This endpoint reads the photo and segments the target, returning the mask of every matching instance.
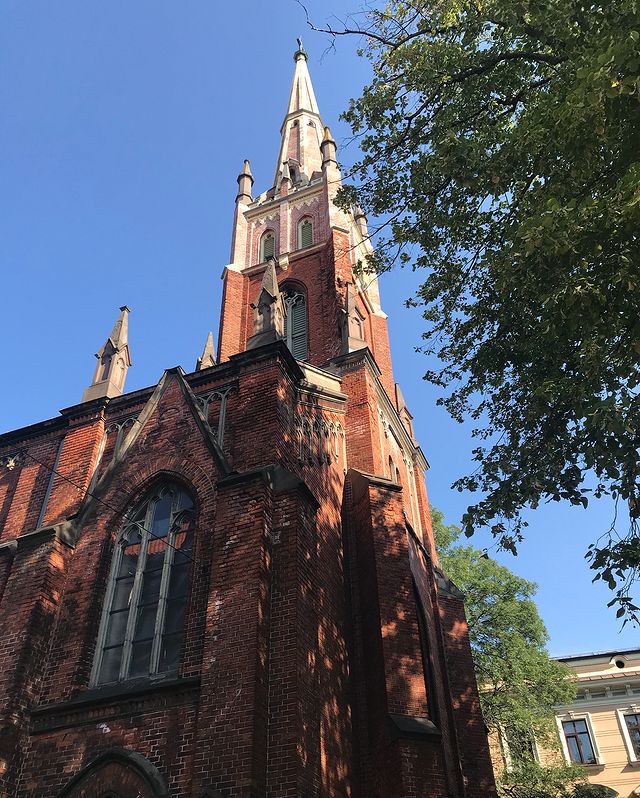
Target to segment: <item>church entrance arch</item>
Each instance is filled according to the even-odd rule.
[[[140,754],[123,748],[112,748],[101,753],[85,766],[67,785],[59,794],[57,798],[169,798],[169,794],[165,781],[156,767]]]

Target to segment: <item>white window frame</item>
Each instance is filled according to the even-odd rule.
[[[636,705],[631,705],[625,708],[615,710],[621,733],[627,753],[629,764],[636,765],[640,765],[640,761],[635,751],[626,722],[625,717],[632,714],[640,714],[640,706]]]
[[[498,737],[503,757],[503,759],[506,773],[512,773],[514,769],[513,760],[506,730],[502,723],[498,723]],[[540,756],[537,742],[532,732],[530,736],[533,757],[534,761],[539,764],[540,762]]]
[[[590,740],[596,760],[594,764],[583,764],[582,767],[593,767],[605,765],[605,761],[600,750],[591,717],[591,714],[587,712],[568,712],[561,715],[556,715],[556,721],[563,753],[565,760],[568,764],[573,764],[568,747],[563,726],[563,721],[585,720]]]

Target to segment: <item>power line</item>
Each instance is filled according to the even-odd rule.
[[[123,515],[124,520],[133,523],[144,532],[146,532],[150,537],[160,541],[164,541],[166,546],[179,553],[188,560],[203,567],[204,564],[171,544],[164,538],[155,534],[149,529],[138,522],[128,514]],[[77,489],[79,493],[84,494],[84,489],[68,477],[59,472],[55,467],[52,467],[41,461],[25,450],[24,454],[36,463],[47,470],[51,473],[57,476]],[[113,512],[120,514],[119,510],[102,499],[91,491],[87,491],[85,496],[89,496]]]

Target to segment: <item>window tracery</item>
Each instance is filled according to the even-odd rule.
[[[164,484],[144,499],[128,517],[116,543],[105,601],[92,677],[92,684],[104,684],[176,671],[182,638],[193,545],[195,512],[191,497],[176,484]]]

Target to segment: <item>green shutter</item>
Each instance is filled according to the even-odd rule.
[[[300,248],[304,248],[309,247],[313,244],[313,226],[310,220],[306,220],[301,223],[300,229]]]
[[[295,358],[299,360],[305,360],[307,357],[307,323],[306,300],[301,293],[287,299],[286,336],[287,344]]]
[[[262,260],[266,262],[269,258],[273,258],[275,253],[275,240],[272,234],[265,234],[262,240]]]

